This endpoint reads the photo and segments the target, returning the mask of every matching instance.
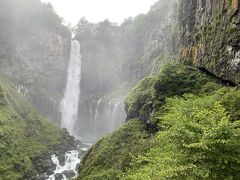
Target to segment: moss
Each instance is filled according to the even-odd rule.
[[[142,122],[147,123],[155,123],[155,120],[152,114],[152,111],[162,111],[161,108],[164,104],[167,97],[177,96],[181,96],[186,93],[195,93],[193,94],[209,93],[222,87],[216,83],[217,80],[204,74],[199,70],[195,68],[181,64],[169,64],[164,66],[158,76],[154,77],[149,77],[142,80],[129,94],[126,98],[125,102],[128,119],[135,118],[139,118]]]
[[[212,2],[206,5],[207,7],[203,9],[203,12],[198,9],[196,16],[199,16],[195,25],[193,31],[186,33],[187,30],[186,27],[182,27],[182,33],[186,35],[182,35],[182,45],[180,55],[181,61],[187,61],[188,64],[207,69],[210,72],[221,78],[232,82],[238,85],[239,81],[239,73],[236,66],[231,63],[239,48],[239,29],[237,25],[239,21],[238,13],[239,9],[239,0],[228,0],[226,1]],[[209,10],[209,6],[213,7],[212,12],[210,16],[206,16]],[[187,19],[186,23],[183,17],[181,24],[192,24]],[[233,48],[232,52],[227,51],[229,46]],[[199,47],[199,50],[195,51],[197,50],[192,47]],[[184,10],[184,6],[182,6],[181,10]],[[185,1],[179,4],[185,4]],[[185,14],[188,12],[184,12],[184,16]],[[205,21],[201,21],[202,18]]]
[[[178,96],[182,95],[186,93],[201,93],[201,92],[206,90],[203,86],[211,82],[214,82],[215,80],[202,73],[198,69],[188,66],[181,64],[174,65],[168,64],[170,65],[165,66],[158,76],[156,80],[154,85],[155,93],[155,97],[159,100],[163,100],[167,97],[174,96]]]
[[[151,101],[153,94],[154,90],[153,87],[155,80],[153,77],[148,77],[139,82],[139,83],[129,94],[126,98],[125,102],[126,108],[126,110],[128,114],[128,118],[131,119],[137,117],[139,117],[139,112],[141,108],[146,102]]]

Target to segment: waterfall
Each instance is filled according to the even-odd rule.
[[[96,131],[98,124],[99,109],[100,104],[102,100],[102,98],[97,102],[96,111],[95,109],[94,123],[94,129],[93,136],[96,137]]]
[[[80,44],[77,40],[72,40],[71,44],[71,48],[70,61],[68,67],[67,83],[66,86],[64,98],[61,103],[62,120],[61,125],[64,128],[68,129],[71,135],[74,135],[74,126],[76,122],[78,113],[78,106],[80,94],[80,90],[81,72],[81,59],[80,48]]]
[[[119,102],[117,102],[114,106],[114,108],[111,121],[111,130],[115,129],[114,128],[114,124],[116,119],[116,115],[117,109],[119,105],[121,102],[120,100]]]
[[[95,119],[94,117],[95,121],[96,122],[97,122],[98,116],[98,112],[99,106],[102,100],[102,97],[97,103],[96,109],[95,112]]]
[[[112,102],[110,101],[108,104],[108,110],[107,119],[108,123],[111,123],[111,117],[112,111],[111,110],[112,106]]]

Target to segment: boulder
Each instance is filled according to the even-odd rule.
[[[71,178],[75,176],[77,174],[72,170],[68,171],[64,171],[63,173],[67,178]]]

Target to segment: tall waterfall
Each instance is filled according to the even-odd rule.
[[[76,122],[78,113],[78,106],[80,95],[80,91],[81,71],[81,59],[80,48],[80,44],[77,40],[72,40],[71,45],[71,50],[70,61],[68,67],[68,72],[67,81],[64,98],[61,103],[61,108],[62,116],[61,127],[68,129],[71,135],[74,135],[74,126]]]

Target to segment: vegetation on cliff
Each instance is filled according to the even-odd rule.
[[[194,66],[203,68],[221,78],[232,82],[239,85],[240,79],[240,75],[239,70],[240,66],[239,53],[240,48],[239,45],[239,40],[240,6],[239,0],[210,1],[209,2],[200,0],[182,0],[179,5],[179,23],[182,35],[181,38],[181,56],[184,60],[188,59]]]
[[[228,178],[233,179],[239,178],[240,173],[239,140],[240,133],[239,126],[239,111],[240,93],[237,88],[224,86],[216,79],[205,74],[199,70],[185,65],[178,64],[176,65],[168,65],[155,77],[146,78],[140,82],[138,86],[131,91],[126,99],[126,108],[128,116],[128,122],[124,126],[114,133],[104,138],[96,144],[85,158],[80,169],[80,178],[85,179],[120,179],[194,179],[224,179]],[[149,124],[156,126],[155,131],[149,131]],[[132,143],[132,140],[137,134],[139,138],[136,143]],[[142,128],[136,128],[135,123],[138,123]],[[123,129],[129,129],[125,132]]]
[[[21,179],[23,176],[28,174],[32,171],[34,171],[33,162],[36,157],[41,155],[41,153],[47,151],[46,155],[49,157],[41,157],[44,158],[49,158],[50,154],[54,152],[55,146],[59,146],[61,140],[64,140],[65,133],[53,125],[49,123],[43,118],[40,115],[25,98],[16,91],[14,86],[1,76],[0,79],[0,163],[0,172],[1,176],[0,179]],[[35,174],[30,174],[30,176],[32,179]]]

